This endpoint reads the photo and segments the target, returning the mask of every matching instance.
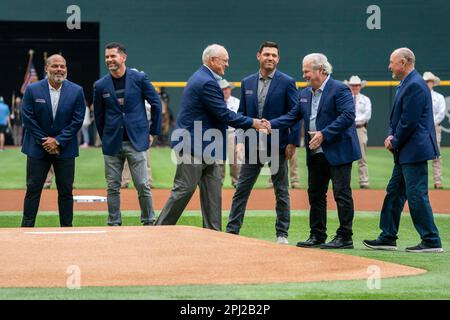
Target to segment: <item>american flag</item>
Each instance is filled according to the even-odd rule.
[[[24,81],[20,90],[22,94],[24,94],[27,86],[30,84],[39,80],[38,77],[36,70],[32,61],[33,55],[32,50],[30,50],[30,56],[27,68],[27,70],[24,77]]]

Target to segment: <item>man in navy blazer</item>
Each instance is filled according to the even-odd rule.
[[[102,147],[105,163],[105,174],[107,182],[108,226],[120,226],[122,222],[120,207],[120,190],[123,167],[126,158],[129,165],[134,184],[137,190],[141,212],[141,224],[146,225],[152,225],[155,219],[150,188],[147,175],[147,151],[153,140],[153,135],[159,135],[161,131],[161,117],[162,111],[160,97],[144,72],[140,72],[126,67],[125,62],[127,58],[126,49],[122,44],[115,42],[106,45],[105,54],[105,61],[110,73],[97,81],[94,86],[94,112],[97,129],[102,142]],[[151,119],[149,124],[146,112],[144,98],[151,104]]]
[[[303,57],[303,76],[309,86],[301,91],[298,103],[294,109],[286,115],[270,121],[272,129],[289,127],[303,118],[305,123],[305,141],[308,171],[308,193],[310,205],[310,236],[308,240],[296,244],[301,247],[319,247],[325,249],[353,248],[352,233],[352,225],[354,214],[354,208],[352,194],[350,185],[352,162],[359,159],[361,155],[355,124],[355,108],[350,89],[346,85],[331,78],[332,67],[325,55],[316,53]],[[327,192],[330,179],[333,185],[333,192],[336,203],[340,225],[332,241],[325,243],[327,237],[326,228]]]
[[[83,89],[78,85],[67,80],[67,69],[65,59],[60,55],[52,55],[47,59],[45,69],[47,74],[47,78],[27,86],[22,105],[23,122],[25,130],[22,152],[27,155],[27,168],[26,173],[27,189],[24,201],[24,207],[22,227],[34,227],[39,205],[42,190],[49,168],[53,165],[58,193],[59,218],[61,227],[71,227],[73,218],[73,197],[72,193],[74,180],[75,158],[79,155],[77,134],[83,123],[86,105]]]
[[[228,125],[237,128],[247,129],[253,127],[263,129],[262,120],[247,117],[235,113],[227,108],[222,91],[218,83],[222,78],[229,63],[229,54],[223,46],[215,44],[208,46],[204,51],[202,57],[203,64],[189,79],[187,85],[183,91],[180,110],[176,122],[175,130],[172,136],[172,144],[177,156],[177,169],[171,194],[160,214],[157,221],[156,225],[175,225],[190,200],[198,185],[200,189],[200,196],[203,219],[203,227],[215,230],[221,230],[221,190],[222,184],[219,164],[216,162],[225,160],[226,154],[226,132]]]
[[[380,217],[380,228],[382,232],[376,240],[364,240],[363,244],[372,249],[393,250],[397,249],[396,243],[401,214],[407,199],[408,201],[411,218],[422,240],[418,245],[406,248],[408,252],[443,252],[438,230],[434,222],[433,214],[428,195],[428,173],[427,160],[439,158],[439,149],[437,143],[433,117],[432,100],[431,95],[426,83],[415,69],[415,55],[409,48],[398,48],[391,54],[389,68],[392,72],[393,78],[401,81],[396,94],[390,117],[389,134],[385,141],[385,147],[394,155],[394,169],[386,190],[387,193],[385,197]]]
[[[288,190],[288,166],[287,161],[295,154],[295,148],[300,145],[299,121],[291,127],[280,130],[278,137],[276,155],[271,155],[272,143],[271,138],[261,142],[259,138],[256,144],[247,139],[245,145],[245,163],[241,165],[237,186],[233,199],[227,227],[227,233],[239,234],[243,221],[247,202],[253,187],[265,162],[260,158],[258,150],[265,148],[268,156],[268,163],[271,169],[272,180],[276,198],[276,211],[277,217],[275,227],[278,244],[288,244],[288,231],[290,223],[290,198]],[[260,68],[258,72],[243,79],[241,83],[241,98],[238,112],[246,116],[257,118],[274,119],[291,111],[297,103],[298,95],[294,79],[278,70],[277,66],[279,61],[279,48],[275,42],[263,42],[256,55]],[[277,165],[270,161],[273,156],[277,156]],[[251,157],[250,153],[256,154],[255,161],[250,161]]]

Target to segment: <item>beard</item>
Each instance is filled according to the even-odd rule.
[[[48,72],[47,77],[50,79],[54,82],[59,84],[61,83],[66,79],[66,75],[56,74],[49,74]]]

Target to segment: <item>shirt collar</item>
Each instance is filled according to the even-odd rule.
[[[410,78],[415,70],[415,67],[400,83],[398,87],[399,88],[401,87],[406,80]]]
[[[60,89],[55,89],[50,83],[49,81],[48,84],[50,91],[53,91],[60,92],[62,88],[64,81],[63,82],[59,88]]]
[[[316,92],[316,94],[319,92],[323,92],[324,89],[327,83],[330,78],[330,75],[327,76],[327,77],[320,87]],[[314,96],[314,92],[311,86],[310,89],[310,90],[313,94]]]
[[[264,78],[261,74],[261,71],[259,71],[259,79],[261,80],[269,78],[267,79],[273,79],[274,75],[276,71],[276,69],[275,69],[266,77],[268,78]]]
[[[216,73],[208,66],[205,64],[203,65],[210,70],[216,80],[218,81],[222,80],[222,77],[220,76]]]

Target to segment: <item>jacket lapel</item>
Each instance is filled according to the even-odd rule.
[[[42,88],[48,110],[51,116],[53,122],[53,115],[51,99],[49,89],[49,88],[48,80],[43,81],[43,82]]]
[[[329,89],[329,88],[331,85],[331,81],[333,80],[330,75],[330,77],[328,80],[328,81],[323,89],[321,96],[317,113],[317,117],[319,115],[325,100],[326,100],[328,95]]]
[[[60,114],[61,106],[62,106],[64,101],[68,95],[66,91],[68,90],[67,85],[68,87],[67,80],[65,80],[62,84],[60,93],[60,97],[58,103],[57,110],[56,108],[55,121],[58,116],[59,112]]]
[[[266,110],[266,106],[272,94],[275,90],[279,82],[278,79],[280,76],[279,71],[277,70],[274,75],[269,87],[268,91],[264,104],[263,111],[263,115]]]
[[[131,76],[129,70],[127,69],[126,73],[125,84],[124,101],[124,109],[127,104],[127,98],[128,94],[130,91],[131,82],[130,80]]]
[[[254,111],[255,111],[255,116],[258,117],[258,108],[259,110],[258,101],[258,93],[259,75],[259,70],[254,76],[253,82],[254,81],[253,85],[251,86],[253,90],[253,95],[252,95]]]
[[[119,108],[120,108],[117,98],[111,74],[109,74],[107,78],[106,76],[105,82],[106,80],[106,86],[105,86],[108,92],[109,93],[110,93],[113,100],[113,103]],[[103,94],[105,92],[102,92],[102,96]]]

